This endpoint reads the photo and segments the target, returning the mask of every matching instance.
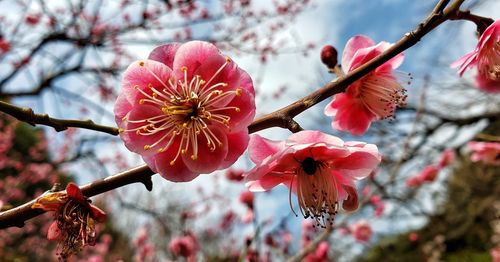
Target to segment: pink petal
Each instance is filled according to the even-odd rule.
[[[285,143],[282,141],[274,141],[263,138],[258,135],[251,135],[250,138],[248,150],[249,156],[254,163],[259,164],[267,157],[276,153],[281,150],[285,147]]]
[[[476,63],[477,52],[475,51],[472,52],[467,54],[463,56],[456,61],[451,64],[450,67],[453,68],[459,67],[459,68],[458,72],[460,76],[462,76],[466,69]]]
[[[165,138],[156,146],[146,150],[144,147],[146,145],[151,145],[155,143],[168,133],[168,130],[165,130],[152,135],[147,135],[137,134],[136,131],[127,131],[120,133],[121,137],[124,142],[126,147],[131,151],[138,153],[142,155],[146,155],[156,154],[158,149],[166,145],[169,141],[169,137]],[[143,120],[155,116],[164,115],[164,114],[159,107],[145,104],[134,107],[130,112],[128,116],[128,120]],[[132,130],[139,127],[143,126],[145,122],[139,123],[133,123],[126,121],[127,122],[122,122],[120,127],[126,130]]]
[[[357,50],[352,59],[349,68],[347,68],[347,72],[349,72],[357,68],[378,56],[387,49],[390,45],[389,43],[385,42],[380,42],[379,44],[365,48]],[[402,58],[399,58],[395,60],[397,65],[397,62]]]
[[[340,138],[334,136],[328,135],[319,131],[306,130],[290,135],[287,140],[287,144],[291,143],[290,142],[303,144],[312,143],[317,143],[319,142],[327,144],[331,146],[337,146],[342,147],[344,143]]]
[[[86,197],[84,196],[79,187],[75,184],[71,182],[68,185],[67,183],[66,191],[69,197],[78,202],[83,203],[87,203]]]
[[[133,87],[137,86],[142,90],[152,96],[152,90],[147,86],[151,85],[158,90],[161,90],[165,88],[169,88],[168,80],[172,74],[172,70],[164,64],[153,60],[140,60],[131,64],[124,73],[122,83],[122,90],[128,101],[134,106],[138,104],[140,99],[144,98],[146,97]]]
[[[48,240],[53,240],[57,241],[61,239],[62,238],[62,234],[60,229],[59,228],[57,224],[57,221],[53,221],[48,230],[47,237]]]
[[[344,200],[342,204],[343,209],[347,211],[355,211],[359,206],[359,202],[356,190],[354,187],[350,186],[344,185],[343,188],[347,193],[347,199]]]
[[[255,106],[255,100],[252,94],[246,90],[242,88],[240,96],[236,96],[225,106],[232,108],[219,112],[230,117],[229,126],[231,132],[237,132],[243,130],[247,130],[255,116],[256,107]],[[240,109],[237,111],[231,107],[236,107]]]
[[[197,41],[191,41],[181,45],[177,50],[173,64],[172,68],[175,72],[178,77],[180,74],[180,70],[183,66],[187,66],[187,74],[189,80],[191,77],[196,70],[209,59],[213,57],[218,57],[222,60],[226,60],[220,53],[218,49],[212,44],[207,42]],[[181,75],[183,78],[183,73]]]
[[[290,176],[282,176],[271,174],[267,174],[269,175],[265,175],[258,180],[252,181],[250,181],[245,184],[251,192],[260,192],[267,191],[280,184],[280,183],[289,184],[291,184],[289,182],[291,178]]]
[[[477,74],[476,77],[476,83],[480,90],[481,90],[487,93],[500,93],[500,80],[496,81],[490,79],[485,77],[481,74]]]
[[[157,61],[162,63],[166,65],[170,68],[172,69],[173,67],[173,63],[175,56],[175,54],[180,46],[181,46],[181,43],[170,43],[168,44],[162,45],[155,48],[150,54],[148,58],[148,59]]]
[[[91,215],[93,219],[100,223],[104,222],[106,218],[107,215],[106,214],[104,211],[93,205],[90,205]]]
[[[227,168],[234,164],[240,156],[241,156],[248,146],[249,140],[248,130],[245,129],[239,132],[228,134],[227,137],[228,148],[228,151],[226,157],[218,169],[222,169]]]
[[[121,94],[118,97],[114,107],[115,120],[119,127],[121,125],[123,118],[124,117],[131,111],[132,107],[132,105],[128,101],[125,95]]]
[[[199,174],[192,171],[186,166],[180,156],[174,163],[174,165],[170,165],[170,163],[176,155],[179,148],[179,141],[178,141],[162,153],[160,153],[154,156],[155,166],[159,174],[164,178],[170,181],[175,182],[188,182],[196,178]]]
[[[234,62],[226,62],[226,58],[219,54],[208,57],[202,62],[193,73],[193,75],[200,75],[202,79],[206,81],[206,82],[202,89],[211,87],[215,84],[220,83],[224,83],[228,86],[219,86],[213,90],[219,90],[226,91],[235,90],[240,87],[240,70]],[[181,71],[176,71],[177,77],[181,77],[184,78],[184,73]],[[189,73],[188,74],[188,79],[190,79]],[[187,71],[189,72],[189,66]]]
[[[194,160],[191,158],[192,152],[191,147],[186,153],[182,155],[182,159],[190,171],[197,173],[210,173],[218,169],[222,164],[228,153],[228,147],[227,137],[222,128],[213,128],[212,126],[211,130],[214,134],[220,141],[221,145],[216,147],[215,151],[211,151],[207,144],[206,138],[202,135],[198,135],[198,159]]]
[[[367,110],[359,99],[352,98],[344,94],[336,94],[333,101],[326,106],[337,110],[332,123],[332,128],[343,131],[348,131],[354,135],[360,135],[364,134],[369,127],[371,123],[376,117],[368,110]],[[325,109],[325,111],[334,111],[331,109]]]
[[[373,172],[380,162],[380,158],[378,154],[374,154],[370,152],[357,151],[348,156],[344,158],[337,159],[332,162],[333,167],[344,175],[348,176],[352,179],[359,180],[365,178]]]
[[[351,62],[357,50],[364,48],[366,48],[374,45],[374,43],[371,39],[366,36],[362,35],[358,35],[349,39],[344,49],[342,59],[342,67],[345,73],[351,66]]]
[[[247,72],[242,69],[240,69],[240,87],[248,91],[255,97],[255,91],[251,77],[249,76]]]

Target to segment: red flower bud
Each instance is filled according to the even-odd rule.
[[[337,64],[338,60],[337,59],[337,55],[338,55],[337,51],[334,47],[330,45],[327,45],[323,47],[321,51],[321,61],[329,68],[334,68]]]

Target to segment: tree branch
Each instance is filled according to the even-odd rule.
[[[58,132],[66,130],[70,127],[82,128],[106,133],[117,136],[119,134],[118,129],[114,127],[95,124],[92,120],[73,120],[53,118],[46,114],[35,114],[32,108],[25,107],[21,108],[5,102],[0,101],[0,111],[10,115],[21,121],[28,123],[34,126],[38,124],[49,126],[54,128]]]

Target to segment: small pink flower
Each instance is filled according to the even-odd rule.
[[[408,236],[409,241],[414,242],[418,240],[419,239],[419,235],[417,233],[413,232],[411,232]]]
[[[244,171],[243,170],[230,168],[225,172],[225,176],[227,180],[235,182],[239,182],[243,180],[244,179],[243,175]]]
[[[372,121],[389,118],[393,116],[396,108],[405,104],[406,98],[406,91],[397,80],[394,70],[400,66],[404,58],[403,54],[401,53],[377,68],[359,80],[348,86],[345,93],[336,94],[333,99],[325,108],[324,113],[328,116],[334,116],[332,127],[342,131],[348,131],[355,135],[363,135],[369,127]],[[386,42],[381,42],[376,45],[370,38],[360,35],[351,38],[346,45],[342,58],[342,67],[344,72],[348,73],[361,66],[382,53],[392,45]]]
[[[194,257],[195,257],[198,250],[198,246],[197,242],[195,238],[192,234],[189,233],[184,236],[180,237],[177,237],[171,240],[169,244],[169,249],[172,254],[178,257],[182,257],[192,259],[189,261],[193,261]]]
[[[361,220],[351,226],[351,231],[354,238],[359,242],[366,242],[370,240],[373,234],[372,228],[371,227],[368,223],[368,222],[364,220]]]
[[[420,187],[423,183],[422,177],[418,175],[410,177],[406,180],[406,185],[409,187]]]
[[[485,92],[494,93],[500,92],[500,20],[497,20],[487,28],[481,36],[475,49],[451,64],[451,67],[459,67],[458,73],[461,77],[466,69],[476,66],[478,71],[476,78],[476,83],[479,88],[480,89]]]
[[[122,83],[122,90],[115,105],[115,119],[121,131],[121,137],[129,150],[140,154],[151,169],[171,181],[190,181],[202,173],[210,173],[216,170],[226,168],[233,164],[244,151],[248,143],[248,126],[255,115],[254,90],[251,78],[227,57],[223,56],[215,46],[207,42],[193,41],[182,44],[177,43],[160,46],[153,50],[148,59],[135,62],[126,70]]]
[[[453,162],[456,156],[455,155],[455,151],[452,149],[446,149],[442,154],[440,159],[438,163],[439,168],[443,168],[447,166],[452,162]]]
[[[10,51],[11,47],[11,45],[7,40],[0,36],[0,55],[1,55]]]
[[[257,165],[246,174],[247,185],[250,191],[266,191],[281,183],[287,186],[289,190],[297,195],[300,211],[305,218],[311,217],[316,221],[318,226],[325,226],[333,223],[334,216],[338,211],[340,205],[347,211],[355,211],[359,204],[354,181],[367,177],[376,167],[380,161],[380,156],[375,145],[358,142],[345,142],[338,138],[316,131],[302,131],[292,135],[285,141],[273,141],[265,139],[257,135],[253,135],[250,140],[249,151],[250,158]]]
[[[496,246],[498,247],[493,248],[490,250],[490,254],[492,258],[492,262],[500,262],[500,246]]]
[[[436,166],[432,165],[429,165],[424,168],[418,176],[420,176],[421,180],[425,182],[433,182],[436,178],[438,174],[440,169]]]
[[[328,242],[324,241],[323,241],[317,246],[316,250],[305,257],[305,261],[308,262],[327,262],[332,260],[328,257],[328,251],[329,247]]]
[[[470,141],[467,145],[472,152],[471,161],[476,162],[481,161],[487,164],[494,165],[500,165],[500,142],[484,142]]]
[[[239,201],[244,204],[244,205],[250,209],[253,209],[254,205],[254,194],[251,192],[249,191],[245,191],[241,193],[239,197]]]

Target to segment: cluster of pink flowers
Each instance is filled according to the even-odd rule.
[[[476,48],[471,52],[465,55],[450,65],[453,67],[459,67],[458,73],[462,76],[466,69],[476,67],[478,71],[476,77],[476,84],[481,91],[492,93],[496,93],[500,92],[500,20],[497,20],[486,29],[480,37]]]
[[[486,164],[491,165],[500,165],[500,142],[482,142],[472,141],[467,144],[470,151],[472,151],[471,159],[474,163],[480,161]]]
[[[434,182],[437,177],[440,171],[444,168],[451,164],[455,158],[455,152],[451,149],[447,149],[442,153],[441,157],[438,162],[434,165],[429,165],[423,168],[421,172],[414,176],[409,177],[406,181],[406,185],[409,187],[419,187],[424,184]]]

